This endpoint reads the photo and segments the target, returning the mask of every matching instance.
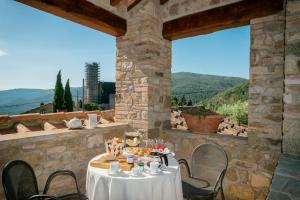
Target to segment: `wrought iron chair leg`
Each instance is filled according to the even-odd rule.
[[[220,190],[221,188],[221,196],[222,200],[225,200],[224,191],[223,193],[223,188],[221,186]]]

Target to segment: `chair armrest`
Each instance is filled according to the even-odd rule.
[[[74,179],[76,186],[76,188],[79,195],[80,193],[80,191],[76,177],[74,173],[75,172],[73,172],[69,170],[60,170],[56,171],[51,174],[50,175],[47,180],[44,188],[43,194],[47,194],[48,191],[52,180],[56,177],[59,176],[70,176]]]
[[[191,174],[190,169],[188,163],[185,159],[179,159],[178,162],[179,164],[183,164],[187,170],[189,178],[190,176],[191,178]]]
[[[59,198],[52,196],[41,194],[43,195],[34,195],[28,198],[27,200],[61,200]]]

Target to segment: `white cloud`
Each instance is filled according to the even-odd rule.
[[[8,54],[4,51],[0,49],[0,57],[3,56],[7,55]]]

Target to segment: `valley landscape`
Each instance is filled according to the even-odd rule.
[[[184,96],[187,100],[191,100],[194,104],[217,105],[232,103],[233,101],[240,100],[244,101],[248,98],[247,94],[242,95],[238,94],[248,90],[247,87],[239,90],[231,90],[236,87],[246,87],[242,85],[247,85],[248,81],[247,79],[240,78],[200,74],[184,72],[172,73],[172,97],[176,97],[179,99]],[[41,102],[48,103],[52,101],[54,90],[52,89],[14,89],[8,90],[0,91],[0,114],[10,114],[8,115],[22,113],[39,106]],[[72,87],[71,89],[73,100],[76,100],[77,95],[82,96],[82,87]]]

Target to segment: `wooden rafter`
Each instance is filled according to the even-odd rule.
[[[168,0],[160,0],[160,4],[162,5],[166,3]]]
[[[140,0],[133,0],[129,5],[127,8],[127,11],[129,11],[133,8],[140,2],[142,1]]]
[[[111,6],[115,6],[119,4],[122,0],[110,0],[110,4]]]
[[[64,0],[17,0],[17,1],[38,9],[72,21],[109,34],[115,36],[121,36],[125,34],[127,25],[126,24],[126,20],[102,8],[97,6],[92,3],[85,0],[78,0],[74,1],[72,0],[68,1]]]
[[[169,21],[163,24],[163,37],[169,40],[173,40],[188,37],[209,33],[228,28],[231,28],[250,24],[250,20],[256,18],[262,17],[273,14],[277,13],[283,10],[283,0],[246,0],[216,8],[205,11],[200,12]]]

